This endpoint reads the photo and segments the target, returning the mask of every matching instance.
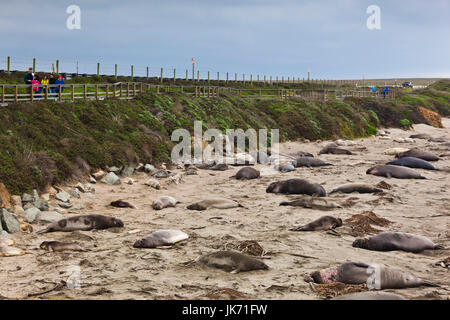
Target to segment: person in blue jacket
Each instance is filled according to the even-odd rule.
[[[58,79],[56,80],[54,84],[57,85],[64,85],[63,75],[59,75]],[[59,87],[55,87],[54,90],[55,93],[59,93]],[[65,87],[61,87],[61,93],[63,92],[64,88]]]
[[[388,94],[389,91],[388,86],[386,86],[383,91],[383,98],[385,99],[387,94]]]

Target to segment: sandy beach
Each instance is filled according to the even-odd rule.
[[[156,190],[143,184],[150,177],[142,171],[133,175],[134,184],[113,186],[100,183],[94,185],[96,192],[92,197],[82,194],[80,199],[71,199],[74,205],[83,204],[86,208],[77,212],[66,211],[65,216],[96,213],[120,218],[125,223],[125,228],[82,232],[35,234],[46,225],[33,225],[34,233],[14,233],[16,246],[27,251],[25,255],[0,259],[0,296],[12,299],[228,299],[233,298],[256,299],[322,299],[303,278],[308,273],[349,261],[380,263],[410,271],[417,276],[441,285],[441,288],[425,287],[386,291],[396,293],[408,299],[449,299],[450,270],[434,264],[450,255],[450,250],[425,251],[417,254],[398,251],[388,252],[376,252],[351,247],[355,238],[345,224],[334,234],[325,231],[309,232],[294,232],[289,229],[312,221],[326,214],[346,220],[353,215],[369,211],[392,222],[388,227],[372,226],[378,230],[408,232],[425,236],[446,247],[450,247],[450,172],[415,169],[425,175],[428,180],[411,180],[389,179],[365,174],[368,168],[392,160],[394,156],[382,154],[384,150],[394,147],[410,148],[417,147],[443,156],[434,165],[443,169],[450,169],[450,150],[440,143],[417,139],[412,143],[394,143],[393,138],[405,138],[414,133],[427,133],[434,137],[445,137],[450,141],[450,119],[443,119],[444,128],[440,129],[425,125],[415,125],[413,130],[388,129],[390,141],[374,137],[356,140],[356,146],[347,147],[354,155],[323,154],[318,157],[334,166],[311,168],[299,168],[289,173],[272,172],[267,165],[256,164],[262,175],[261,179],[245,181],[230,179],[241,167],[231,167],[226,171],[198,170],[198,175],[183,176],[181,184],[168,184],[168,179],[160,179],[162,190]],[[350,198],[354,206],[324,211],[295,207],[278,206],[280,202],[298,197],[265,193],[270,182],[300,177],[320,184],[329,192],[336,187],[350,183],[364,183],[375,185],[384,180],[393,187],[383,195],[371,194],[333,194],[325,199],[334,203],[343,203]],[[182,265],[202,254],[224,249],[225,245],[236,245],[245,240],[255,240],[268,251],[263,260],[271,268],[266,271],[254,271],[231,274],[222,270],[199,265]],[[133,243],[158,229],[178,229],[187,233],[190,238],[169,248],[157,249],[133,249]],[[239,201],[245,208],[221,210],[192,211],[185,208],[189,204],[209,197],[221,197]],[[39,248],[40,243],[48,240],[77,241],[90,252],[47,252]],[[28,298],[29,293],[37,293],[50,289],[68,277],[68,269],[79,266],[82,288],[64,288]],[[280,145],[280,152],[287,153],[306,151],[316,155],[327,141],[317,143],[288,142]],[[160,195],[170,195],[183,203],[157,212],[151,208],[152,202]],[[120,198],[135,205],[136,209],[110,207],[109,203]],[[57,201],[51,198],[50,205],[57,207]]]

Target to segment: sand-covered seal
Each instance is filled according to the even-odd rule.
[[[328,284],[338,282],[355,285],[366,284],[374,289],[394,289],[409,288],[423,286],[428,286],[439,287],[439,285],[430,282],[419,278],[408,272],[381,264],[368,264],[360,262],[348,262],[337,266],[313,272],[305,278],[305,281],[310,282],[314,282],[320,284]]]
[[[281,172],[285,173],[294,171],[295,169],[295,167],[293,163],[280,163],[278,166],[278,170]]]
[[[406,300],[405,298],[399,295],[393,293],[387,292],[374,292],[368,291],[370,292],[359,292],[351,294],[349,294],[341,296],[331,299],[332,300]]]
[[[368,174],[390,178],[407,179],[428,179],[424,177],[418,172],[410,168],[400,166],[390,165],[380,165],[371,168],[366,171],[366,174]]]
[[[393,251],[398,250],[416,253],[426,250],[434,250],[445,249],[443,246],[433,243],[433,241],[423,236],[413,234],[397,232],[383,232],[375,236],[365,239],[360,238],[355,240],[352,245],[354,247],[377,251]]]
[[[410,135],[409,139],[410,138],[417,139],[423,139],[427,140],[432,138],[432,136],[428,134],[422,133],[418,133],[420,134],[414,134]]]
[[[26,254],[26,253],[24,250],[7,245],[0,245],[0,257],[7,257],[18,256]]]
[[[351,193],[355,192],[362,193],[374,193],[383,192],[383,190],[372,186],[367,184],[346,184],[348,185],[344,185],[332,190],[329,194],[338,193],[338,192],[345,193]]]
[[[388,161],[387,165],[394,165],[407,167],[412,168],[418,168],[428,170],[439,170],[427,161],[419,158],[413,157],[403,157],[389,162]]]
[[[213,198],[211,199],[206,199],[192,204],[188,206],[187,205],[187,209],[192,210],[196,210],[200,211],[205,210],[210,208],[223,209],[227,209],[239,207],[243,207],[240,203],[234,200],[225,199],[221,198]]]
[[[407,151],[396,155],[396,158],[411,157],[419,158],[428,161],[438,161],[439,159],[440,158],[436,155],[432,153],[426,151],[420,150],[416,148],[414,148]]]
[[[333,203],[329,202],[323,198],[319,198],[310,196],[304,196],[303,198],[299,198],[289,202],[282,202],[281,201],[280,206],[290,206],[307,208],[315,210],[320,210],[325,211],[332,210],[338,208],[342,208],[341,206]]]
[[[258,270],[266,270],[270,268],[267,265],[261,261],[247,255],[238,252],[232,251],[220,251],[204,255],[198,258],[197,261],[208,266],[217,268],[222,269],[228,272],[235,273],[247,271]]]
[[[136,207],[130,203],[122,200],[118,200],[110,203],[111,206],[121,208],[130,208],[135,209]]]
[[[298,152],[289,153],[288,155],[294,158],[294,159],[302,157],[314,157],[313,154],[307,152],[301,151],[296,151]]]
[[[159,210],[170,207],[175,207],[176,205],[177,204],[182,202],[176,200],[175,198],[168,196],[160,196],[154,201],[152,205],[153,209],[158,210]]]
[[[307,156],[303,157],[300,157],[296,158],[296,163],[295,167],[312,167],[327,166],[331,166],[332,164],[325,162],[319,159],[312,157]]]
[[[40,248],[51,252],[71,251],[75,251],[86,252],[89,251],[81,247],[78,243],[74,242],[69,242],[49,241],[45,241],[40,244]]]
[[[396,147],[398,148],[390,148],[383,151],[383,154],[388,155],[397,155],[407,151],[411,149]]]
[[[266,190],[267,193],[272,193],[295,194],[305,194],[313,196],[322,196],[320,197],[326,196],[326,192],[324,188],[320,185],[316,183],[312,183],[306,180],[302,179],[290,179],[287,180],[276,182],[271,183]]]
[[[163,246],[170,246],[178,242],[188,239],[189,237],[187,234],[179,230],[157,230],[149,235],[145,238],[136,241],[133,246],[135,248],[155,248]]]
[[[298,227],[290,229],[290,231],[314,231],[327,230],[334,229],[343,225],[342,220],[339,218],[335,218],[331,216],[323,216],[318,219],[303,226]]]
[[[87,231],[95,229],[98,230],[116,227],[122,227],[124,226],[123,222],[119,219],[112,217],[95,214],[88,215],[76,216],[59,220],[59,221],[52,223],[45,229],[39,231],[36,233],[43,233],[60,231],[61,232],[69,232],[79,230],[83,231]]]
[[[239,180],[243,180],[256,179],[260,177],[260,171],[257,170],[251,167],[246,167],[242,168],[233,176],[230,178],[235,178]]]
[[[342,154],[351,155],[354,154],[350,151],[346,149],[340,147],[336,144],[332,144],[330,143],[322,149],[320,150],[318,154]]]
[[[211,170],[218,171],[224,171],[229,169],[228,165],[225,163],[219,163],[215,164],[216,165],[210,167],[209,169]]]

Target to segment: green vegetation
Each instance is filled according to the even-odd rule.
[[[19,103],[0,108],[0,179],[14,195],[36,188],[42,190],[49,184],[61,183],[65,180],[85,176],[93,168],[102,168],[113,165],[125,165],[139,162],[156,164],[162,162],[168,162],[173,144],[170,140],[171,133],[178,128],[185,128],[192,132],[194,120],[203,120],[203,129],[214,128],[222,130],[237,128],[268,128],[279,128],[282,141],[304,138],[309,140],[346,138],[350,139],[375,134],[378,126],[395,127],[408,127],[413,123],[428,123],[416,109],[419,105],[444,115],[450,115],[450,98],[448,93],[432,89],[401,95],[395,100],[377,100],[369,98],[347,98],[343,100],[315,101],[291,100],[248,99],[234,95],[223,95],[219,98],[197,98],[174,92],[163,94],[147,93],[133,100],[125,101],[111,98],[103,101],[92,101],[78,100],[74,103],[62,103],[47,101]]]

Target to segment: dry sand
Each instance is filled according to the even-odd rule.
[[[289,228],[307,223],[324,215],[331,215],[345,219],[368,210],[394,223],[386,227],[374,227],[381,230],[408,232],[423,235],[444,246],[450,247],[449,224],[450,220],[449,173],[420,170],[429,180],[410,180],[388,179],[365,174],[366,170],[373,165],[384,163],[393,158],[382,153],[389,147],[419,147],[446,156],[435,164],[440,168],[450,168],[450,152],[439,144],[416,139],[414,143],[399,143],[374,137],[356,141],[359,146],[346,148],[356,151],[356,155],[320,155],[321,159],[331,162],[335,166],[318,168],[298,168],[292,173],[263,174],[259,180],[237,181],[229,178],[240,168],[236,166],[225,172],[199,170],[199,175],[184,176],[182,184],[169,186],[166,179],[160,179],[163,187],[158,191],[142,184],[149,178],[146,173],[133,175],[135,185],[108,186],[97,182],[94,197],[82,195],[81,199],[73,199],[73,204],[84,204],[86,209],[74,213],[66,212],[66,216],[95,213],[118,217],[124,221],[125,228],[86,232],[35,234],[15,234],[16,246],[27,251],[26,255],[0,259],[0,296],[23,300],[30,293],[38,293],[52,288],[62,280],[67,280],[69,268],[75,266],[81,269],[81,288],[56,290],[30,299],[197,299],[202,298],[321,299],[302,278],[313,271],[349,261],[386,264],[407,270],[422,278],[441,284],[443,288],[424,287],[389,291],[397,293],[409,299],[448,299],[450,284],[449,270],[433,265],[438,261],[450,256],[450,250],[431,251],[415,254],[397,251],[391,252],[375,252],[351,247],[355,237],[349,235],[349,227],[338,228],[339,236],[324,232],[291,232]],[[268,194],[264,191],[270,182],[291,178],[303,178],[322,184],[328,192],[338,186],[349,183],[368,183],[374,185],[384,180],[394,187],[383,197],[371,194],[334,194],[327,199],[337,203],[352,197],[356,203],[353,207],[332,210],[327,212],[293,207],[280,207],[279,203],[296,197],[283,195]],[[271,268],[267,271],[256,271],[233,274],[217,269],[195,265],[187,266],[181,264],[202,254],[222,249],[226,243],[236,244],[244,240],[257,240],[268,252],[265,262]],[[190,239],[166,249],[134,249],[132,243],[157,229],[179,229],[189,234]],[[212,196],[238,200],[246,207],[224,210],[191,211],[186,209],[187,204]],[[39,249],[39,244],[46,240],[76,240],[91,252],[79,252],[49,253]],[[445,136],[450,140],[450,119],[444,119],[444,130],[417,124],[414,131],[389,129],[391,137],[407,137],[413,133],[428,133],[435,137]],[[310,143],[291,142],[280,145],[283,152],[307,151],[316,155],[325,143]],[[155,212],[151,206],[153,200],[160,195],[170,195],[183,202],[175,207]],[[110,201],[123,199],[136,205],[137,209],[121,209],[109,207]],[[268,171],[266,166],[257,164],[256,168]],[[35,232],[45,226],[34,225]],[[141,231],[129,234],[136,229]]]

